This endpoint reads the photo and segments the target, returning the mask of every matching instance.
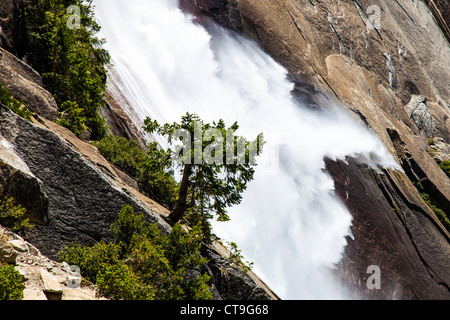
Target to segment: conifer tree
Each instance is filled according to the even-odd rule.
[[[240,203],[242,199],[242,193],[247,189],[247,183],[253,180],[256,163],[256,157],[260,155],[264,142],[262,133],[253,141],[249,141],[243,137],[235,134],[239,127],[237,122],[227,128],[223,120],[210,123],[203,123],[199,116],[195,114],[186,113],[178,123],[160,125],[157,121],[149,118],[145,119],[144,129],[150,133],[154,133],[164,136],[167,140],[175,162],[180,171],[181,179],[177,202],[169,217],[169,222],[173,225],[184,218],[189,222],[195,225],[199,224],[207,239],[211,234],[210,221],[215,215],[218,221],[226,221],[230,219],[227,213],[227,208]],[[176,143],[182,141],[182,146]]]

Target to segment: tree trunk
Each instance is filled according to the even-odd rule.
[[[178,199],[177,203],[172,211],[169,216],[170,223],[172,226],[178,222],[182,219],[185,213],[187,206],[187,198],[189,186],[189,178],[192,169],[192,165],[185,165],[183,172],[183,176],[181,182]]]

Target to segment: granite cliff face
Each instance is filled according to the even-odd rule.
[[[352,294],[360,298],[393,299],[450,299],[450,254],[449,233],[438,220],[433,212],[421,199],[413,183],[422,183],[426,192],[433,195],[445,212],[450,212],[450,181],[436,162],[448,160],[450,137],[450,79],[449,6],[445,1],[376,1],[254,0],[181,0],[181,7],[195,15],[198,22],[207,26],[211,20],[253,39],[268,53],[286,68],[295,87],[292,93],[304,104],[313,108],[327,108],[328,104],[335,103],[349,110],[357,120],[377,134],[402,166],[405,173],[389,172],[379,175],[353,161],[348,164],[327,160],[327,170],[335,181],[336,192],[344,201],[354,218],[352,230],[354,238],[350,239],[338,271],[344,283],[349,285]],[[384,282],[380,290],[368,290],[365,283],[367,267],[373,264],[380,266]],[[430,155],[429,139],[440,142]]]

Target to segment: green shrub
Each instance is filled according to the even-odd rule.
[[[425,192],[425,189],[420,181],[416,183],[412,183],[415,185],[419,192],[419,194],[424,201],[433,211],[436,215],[439,220],[448,231],[450,232],[450,220],[444,210],[440,208],[438,202],[429,194]]]
[[[100,153],[111,163],[126,173],[137,181],[141,190],[151,198],[171,210],[176,202],[177,194],[177,184],[170,169],[171,163],[170,155],[163,150],[159,149],[156,143],[151,143],[148,148],[149,150],[145,151],[140,148],[138,143],[134,140],[130,140],[123,137],[107,136],[100,140],[92,143],[97,147]]]
[[[133,271],[131,267],[124,263],[119,263],[114,265],[105,265],[101,272],[98,274],[97,279],[98,295],[115,300],[151,300],[155,297],[153,288],[140,282],[139,279]]]
[[[32,228],[33,224],[28,220],[30,219],[25,217],[26,209],[21,206],[16,204],[13,198],[9,197],[2,197],[0,194],[0,222],[3,226],[11,228],[16,231],[20,231],[22,232],[26,229]]]
[[[21,117],[25,118],[27,120],[32,121],[32,112],[27,109],[29,108],[19,101],[13,98],[12,93],[4,87],[2,83],[0,81],[0,103],[4,105],[12,111]]]
[[[130,206],[123,206],[116,221],[111,226],[111,235],[115,242],[110,243],[100,243],[90,247],[86,247],[74,244],[67,247],[60,255],[62,260],[79,267],[83,276],[98,286],[98,294],[113,299],[142,300],[155,299],[162,300],[185,299],[211,299],[212,295],[209,289],[209,274],[200,274],[192,271],[202,267],[208,261],[199,254],[203,239],[198,229],[193,229],[187,233],[181,226],[177,225],[167,234],[161,232],[156,223],[151,224],[146,221],[144,214],[136,214]]]
[[[10,265],[3,265],[2,266],[0,262],[0,300],[19,300],[23,298],[23,291],[25,287],[24,284],[25,279],[19,272],[15,270],[14,266]]]
[[[146,225],[143,214],[135,214],[133,208],[130,206],[123,206],[120,212],[117,220],[111,226],[111,235],[115,243],[121,244],[123,246],[127,249],[131,246],[132,242],[134,239],[135,235],[142,233]]]
[[[242,269],[246,272],[250,271],[253,265],[253,262],[249,262],[245,260],[244,261],[244,257],[241,253],[241,252],[240,248],[239,250],[237,244],[233,242],[227,242],[230,247],[230,252],[229,261],[234,265],[242,267]]]
[[[440,168],[444,171],[449,178],[450,178],[450,161],[443,161],[438,164]]]
[[[81,134],[87,130],[86,122],[86,118],[83,114],[83,109],[79,107],[76,102],[67,101],[61,104],[61,110],[59,114],[59,118],[56,123],[71,130],[76,136],[81,137]]]

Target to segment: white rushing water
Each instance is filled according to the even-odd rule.
[[[95,0],[97,18],[102,26],[101,36],[107,39],[106,47],[110,52],[117,77],[109,77],[109,83],[121,89],[139,119],[149,116],[158,119],[160,123],[178,121],[186,111],[197,113],[207,122],[223,118],[229,126],[236,120],[241,125],[237,133],[252,139],[261,131],[268,142],[256,171],[255,178],[248,186],[241,204],[229,210],[232,221],[213,224],[215,233],[224,239],[236,242],[247,260],[254,262],[254,270],[282,299],[347,299],[327,272],[340,260],[351,225],[351,215],[333,193],[333,180],[324,172],[324,157],[344,159],[348,156],[363,156],[370,164],[388,167],[397,166],[379,139],[356,123],[337,108],[331,106],[328,112],[313,112],[297,104],[291,97],[292,84],[286,79],[286,70],[250,41],[229,33],[217,27],[213,36],[178,9],[176,0]]]

